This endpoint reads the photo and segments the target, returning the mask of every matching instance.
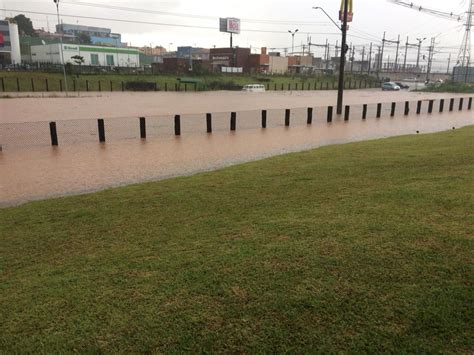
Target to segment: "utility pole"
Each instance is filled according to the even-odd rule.
[[[353,70],[354,58],[354,47],[351,42],[350,46],[351,50],[351,56],[350,54],[351,62],[351,67],[350,71],[352,75]]]
[[[326,50],[325,54],[326,68],[326,75],[329,68],[330,49],[328,41],[328,39],[326,39]]]
[[[346,42],[347,34],[348,6],[349,0],[344,0],[343,13],[343,21],[341,29],[342,33],[341,51],[340,60],[340,68],[338,88],[337,107],[337,114],[341,116],[343,109],[343,101],[344,79],[344,70],[345,62],[346,46],[347,46]]]
[[[427,69],[427,73],[426,80],[429,81],[429,77],[431,72],[434,53],[435,38],[433,37],[431,40],[431,44],[429,48],[428,65]]]
[[[451,57],[451,53],[449,54],[448,63],[447,70],[447,74],[449,74],[450,69]]]
[[[368,74],[370,75],[371,70],[372,54],[372,43],[371,41],[370,45],[368,65]]]
[[[403,67],[403,71],[406,71],[406,67],[407,57],[409,42],[409,37],[407,36],[406,44],[405,49],[404,62]]]
[[[400,35],[398,35],[397,45],[395,61],[394,68],[395,72],[397,71],[398,61],[399,51],[400,39]]]
[[[379,72],[380,70],[381,68],[382,70],[383,59],[385,43],[385,40],[386,32],[384,32],[382,43],[381,56],[379,56]]]
[[[365,46],[363,46],[362,55],[361,67],[360,70],[361,74],[363,73],[363,69],[365,56]]]
[[[66,71],[65,64],[63,46],[63,36],[64,30],[60,23],[59,6],[59,0],[53,0],[56,5],[57,11],[57,13],[58,27],[61,28],[60,43],[60,48],[62,63],[64,80],[65,84],[65,91],[67,97],[68,95],[68,87]]]
[[[337,58],[339,55],[338,49],[339,49],[338,43],[338,39],[336,42],[335,51],[335,57]]]

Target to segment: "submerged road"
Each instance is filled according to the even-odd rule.
[[[22,145],[22,138],[28,137],[29,123],[6,123],[14,116],[1,116],[0,129],[8,126],[8,136],[0,131],[0,144],[13,135],[18,145],[6,144],[0,155],[0,206],[8,206],[39,199],[101,190],[107,188],[183,175],[187,175],[284,153],[305,150],[326,145],[389,137],[399,135],[436,132],[474,124],[474,111],[457,111],[458,99],[454,112],[437,113],[438,105],[432,114],[426,114],[426,101],[421,115],[415,115],[415,102],[411,103],[410,116],[403,116],[403,106],[399,103],[395,116],[390,118],[389,104],[384,106],[381,118],[375,118],[374,105],[369,105],[369,117],[365,120],[361,119],[361,103],[368,102],[389,101],[397,94],[397,101],[442,97],[455,97],[459,95],[438,95],[399,93],[379,96],[380,92],[369,91],[348,93],[347,102],[359,103],[351,109],[350,121],[336,116],[331,124],[326,122],[326,107],[316,108],[312,125],[306,125],[306,110],[292,110],[291,127],[284,127],[282,107],[303,107],[311,102],[322,100],[324,105],[334,102],[334,91],[324,99],[312,93],[295,97],[288,94],[241,95],[243,93],[215,93],[209,94],[213,102],[220,94],[222,102],[218,100],[215,107],[201,98],[209,95],[194,94],[182,95],[188,100],[194,100],[196,112],[240,110],[238,108],[255,109],[274,108],[273,114],[269,116],[269,127],[261,130],[259,111],[238,112],[237,131],[229,132],[227,113],[221,117],[217,115],[213,134],[205,133],[203,118],[198,115],[187,115],[183,121],[183,135],[177,138],[172,134],[172,120],[163,121],[155,127],[161,133],[144,140],[138,138],[134,117],[133,127],[128,124],[113,126],[114,122],[126,122],[112,119],[106,124],[109,139],[104,145],[97,142],[95,121],[76,119],[69,131],[60,132],[60,147],[49,147],[49,135],[30,145]],[[59,121],[65,113],[59,113],[49,106],[57,100],[70,103],[72,99],[35,99],[48,107],[46,111],[33,111],[26,99],[2,100],[17,105],[24,105],[23,111],[28,111],[36,125],[45,126],[45,115]],[[91,132],[83,141],[80,136],[66,136],[79,123],[89,122],[93,124]],[[103,112],[119,113],[120,109],[112,105],[120,95],[113,95],[101,102]],[[154,106],[153,95],[140,96],[133,94],[121,96],[123,101],[139,98],[148,105]],[[165,115],[175,103],[169,100],[168,106],[163,102],[158,112]],[[192,101],[183,103],[182,109],[192,111]],[[125,116],[140,116],[133,106]],[[92,117],[98,117],[92,106],[81,108],[95,113]],[[141,112],[154,109],[144,105]]]

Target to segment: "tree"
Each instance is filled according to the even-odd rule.
[[[88,34],[84,33],[79,33],[79,36],[78,34],[77,38],[80,44],[92,44],[91,38]]]
[[[71,59],[73,59],[76,64],[80,65],[84,63],[84,57],[79,55],[74,55],[76,56],[72,56]]]
[[[33,27],[33,23],[32,23],[31,19],[22,14],[20,14],[16,16],[12,19],[17,23],[20,35],[33,36],[37,36]]]

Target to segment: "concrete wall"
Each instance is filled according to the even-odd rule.
[[[269,56],[269,69],[270,73],[277,74],[283,74],[288,72],[288,57],[273,56]]]

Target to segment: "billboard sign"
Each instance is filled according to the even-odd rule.
[[[229,33],[238,34],[240,33],[240,19],[234,18],[220,18],[219,22],[219,26],[220,32],[225,32]]]
[[[347,18],[347,22],[352,22],[353,20],[353,0],[348,0]],[[339,12],[339,19],[342,23],[344,19],[344,0],[341,0],[341,8]]]

